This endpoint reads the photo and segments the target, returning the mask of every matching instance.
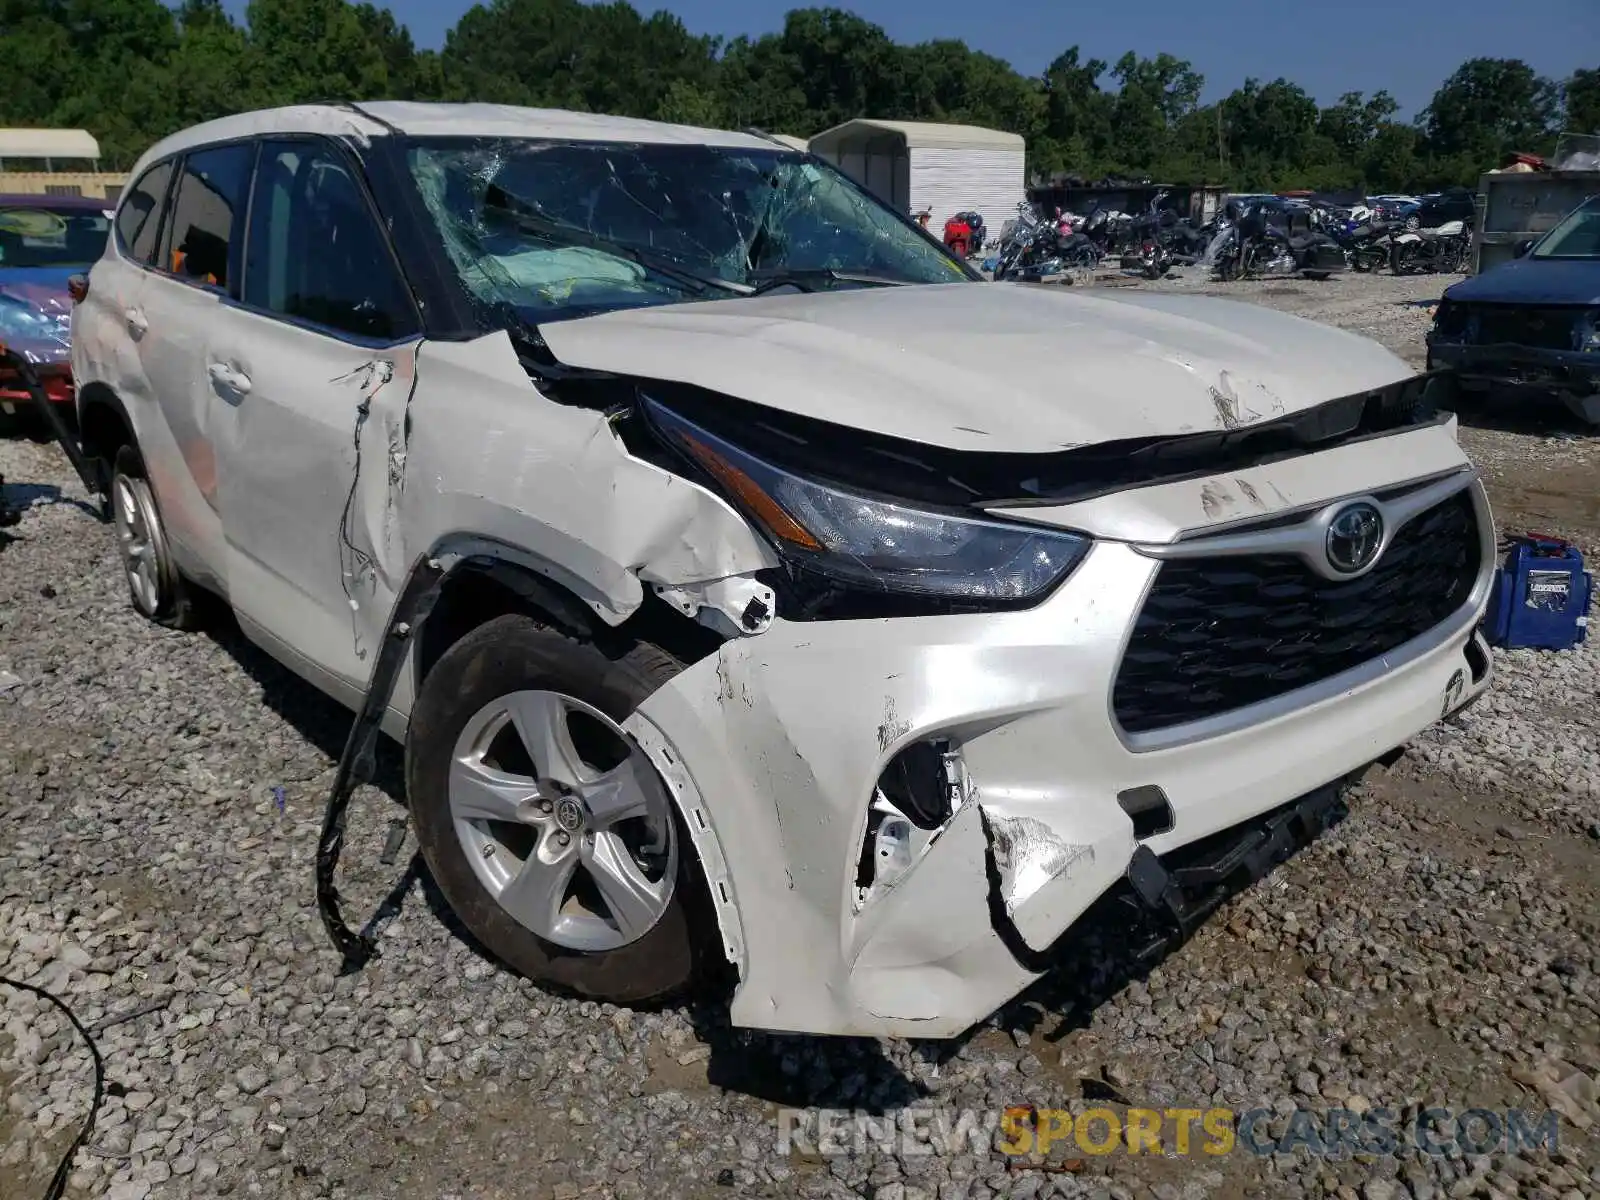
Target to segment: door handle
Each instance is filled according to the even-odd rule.
[[[148,330],[148,322],[141,310],[135,307],[126,308],[124,314],[127,327],[131,333],[136,336],[141,335]]]
[[[247,375],[225,364],[212,362],[207,370],[211,378],[217,384],[239,394],[246,394],[251,390],[252,382]]]

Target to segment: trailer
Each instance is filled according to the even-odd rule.
[[[1017,205],[1026,199],[1025,142],[1020,135],[971,126],[921,122],[856,119],[811,137],[809,151],[829,162],[902,213],[930,210],[929,229],[937,236],[949,218],[963,212],[979,212],[991,236],[1017,215]]]
[[[1508,171],[1484,173],[1479,182],[1478,218],[1474,226],[1469,260],[1471,273],[1477,274],[1516,257],[1520,244],[1541,237],[1586,199],[1600,194],[1600,170],[1553,170],[1525,172]]]

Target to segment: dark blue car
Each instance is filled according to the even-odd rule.
[[[1518,258],[1446,289],[1428,338],[1428,368],[1456,368],[1463,391],[1557,397],[1589,424],[1600,426],[1600,195],[1586,200]]]
[[[87,198],[31,195],[0,195],[0,343],[31,362],[47,394],[65,417],[72,412],[74,396],[70,371],[70,324],[72,307],[67,283],[74,274],[85,272],[105,251],[110,223],[107,201]],[[11,366],[0,362],[0,427],[10,418],[28,412],[31,402]]]

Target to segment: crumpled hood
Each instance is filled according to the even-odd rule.
[[[1328,400],[1391,384],[1413,373],[1403,361],[1369,339],[1252,304],[1167,293],[977,283],[876,288],[732,299],[625,310],[540,327],[554,355],[568,365],[690,384],[796,414],[932,445],[990,452],[1040,452],[1124,439],[1232,428],[1281,416]]]
[[[1503,263],[1483,273],[1453,285],[1444,291],[1444,297],[1453,302],[1469,302],[1600,306],[1600,259],[1566,260],[1521,258]]]
[[[72,302],[66,285],[74,270],[65,268],[0,268],[0,343],[40,365],[66,363],[70,354],[70,329]]]

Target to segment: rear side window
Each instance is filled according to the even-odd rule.
[[[236,267],[242,245],[248,192],[255,151],[254,145],[239,144],[190,153],[184,162],[175,193],[165,270],[180,278],[227,291],[238,273]]]
[[[119,250],[126,256],[145,265],[154,265],[158,249],[163,207],[173,171],[173,163],[169,161],[157,164],[146,171],[128,191],[116,217],[116,239]]]
[[[264,142],[253,201],[243,301],[251,307],[337,332],[375,340],[405,338],[419,331],[415,309],[387,245],[387,241],[359,185],[341,156],[327,145],[315,142]]]

